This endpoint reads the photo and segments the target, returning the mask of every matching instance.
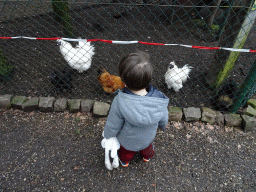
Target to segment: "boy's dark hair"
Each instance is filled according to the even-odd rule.
[[[153,72],[153,68],[150,62],[150,58],[149,54],[143,51],[136,51],[135,53],[131,53],[127,55],[122,58],[119,64],[119,74],[122,80],[130,90],[139,90],[143,89],[147,87],[151,81]]]

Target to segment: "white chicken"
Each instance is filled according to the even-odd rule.
[[[120,144],[116,137],[112,137],[108,139],[104,138],[101,142],[102,147],[105,148],[105,165],[108,170],[113,170],[113,168],[118,168],[119,166],[118,156],[117,152],[120,147]],[[113,158],[113,162],[111,165],[109,154],[111,151],[111,157]]]
[[[85,40],[80,40],[78,41],[78,45],[74,48],[70,43],[61,39],[58,39],[57,42],[59,45],[60,51],[64,58],[67,62],[70,67],[74,69],[78,70],[79,73],[81,73],[89,69],[91,65],[92,60],[92,56],[95,54],[94,51],[94,47],[90,43]]]
[[[188,77],[189,77],[189,74],[193,67],[187,65],[187,64],[185,65],[181,68],[179,68],[176,66],[174,61],[173,61],[169,64],[172,66],[169,66],[167,72],[165,74],[165,81],[167,85],[168,89],[169,89],[173,88],[175,92],[177,92],[183,87],[183,83],[185,83],[186,82]]]

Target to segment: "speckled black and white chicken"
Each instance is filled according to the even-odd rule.
[[[58,39],[57,42],[59,45],[60,51],[66,61],[70,67],[76,70],[80,73],[82,73],[90,68],[92,60],[93,55],[95,54],[94,49],[95,49],[93,45],[85,40],[79,39],[78,43],[76,47],[74,47],[68,42],[61,39]]]

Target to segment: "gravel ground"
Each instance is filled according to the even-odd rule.
[[[0,192],[13,191],[126,191],[225,191],[242,191],[251,192],[256,190],[256,150],[255,131],[246,133],[238,129],[205,124],[200,122],[187,123],[170,122],[165,132],[159,131],[154,142],[156,155],[149,163],[143,162],[140,156],[136,155],[128,168],[121,167],[109,172],[104,165],[104,150],[100,147],[101,135],[106,118],[93,118],[90,113],[81,113],[71,114],[67,112],[61,113],[42,113],[37,111],[28,113],[18,110],[0,110]]]

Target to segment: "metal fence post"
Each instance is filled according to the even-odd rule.
[[[252,67],[251,68],[248,74],[248,75],[244,81],[244,82],[241,87],[238,93],[230,110],[231,113],[235,113],[237,112],[239,107],[249,99],[251,98],[247,97],[249,94],[252,95],[251,91],[255,91],[254,92],[256,91],[252,89],[256,81],[256,60],[255,60]]]

